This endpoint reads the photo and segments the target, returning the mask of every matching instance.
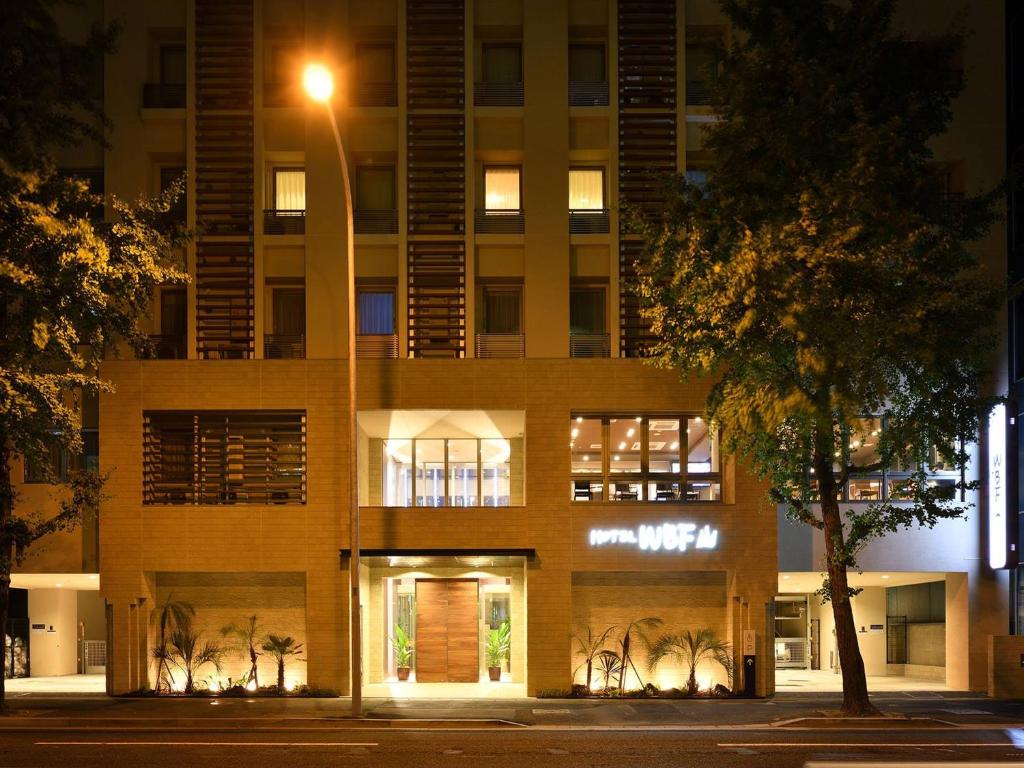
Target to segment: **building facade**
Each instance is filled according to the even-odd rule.
[[[654,617],[649,634],[708,628],[730,643],[736,668],[753,631],[757,693],[775,690],[775,666],[813,670],[811,629],[822,542],[779,520],[760,482],[718,451],[716,436],[700,418],[708,383],[650,366],[640,359],[648,336],[628,286],[638,241],[621,226],[622,205],[658,206],[657,173],[677,171],[699,181],[709,161],[701,145],[716,43],[728,39],[726,23],[712,0],[187,0],[148,2],[106,0],[82,11],[124,25],[118,49],[106,62],[102,96],[113,125],[110,148],[61,160],[122,198],[157,193],[185,173],[186,198],[177,213],[197,235],[183,256],[192,282],[158,289],[150,322],[156,360],[111,359],[102,371],[117,387],[96,406],[97,461],[111,476],[99,520],[29,560],[17,578],[28,592],[70,582],[103,602],[107,691],[118,693],[154,686],[155,616],[168,601],[188,602],[203,638],[255,615],[263,631],[292,637],[303,649],[286,683],[348,694],[351,621],[361,623],[363,692],[371,696],[522,696],[586,682],[580,642]],[[942,639],[943,658],[970,657],[944,685],[984,689],[984,644],[1006,624],[1006,579],[972,560],[983,534],[979,516],[954,531],[937,559],[934,533],[908,534],[868,557],[873,571],[897,574],[900,586],[943,580],[944,610],[964,619]],[[953,130],[939,149],[952,194],[998,181],[1002,156],[972,141],[972,115],[1003,119],[969,74],[986,76],[1002,52],[973,42],[965,60],[969,86]],[[348,160],[349,202],[328,114],[301,91],[302,69],[314,60],[336,74],[334,110]],[[357,453],[361,561],[360,610],[350,605],[348,469],[352,447]],[[681,686],[686,670],[668,664],[649,671],[641,651],[624,684]],[[348,360],[347,201],[353,207],[356,359]],[[862,649],[890,635],[884,581],[878,581]],[[217,688],[245,672],[239,655],[201,672],[202,684]],[[349,445],[348,365],[357,366],[357,440]],[[854,504],[886,486],[881,476],[849,490]],[[728,679],[715,663],[698,671],[702,688]],[[802,597],[804,667],[792,653]],[[969,23],[984,27],[1002,20],[975,8]],[[613,684],[618,673],[594,671],[592,687]],[[868,673],[910,675],[885,661]],[[488,645],[505,630],[508,648],[488,654]]]

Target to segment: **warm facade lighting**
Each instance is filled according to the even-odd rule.
[[[303,75],[303,85],[310,98],[321,103],[326,103],[331,97],[334,89],[333,78],[329,70],[321,64],[308,64],[305,69]]]

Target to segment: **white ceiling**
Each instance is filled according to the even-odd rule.
[[[99,590],[100,582],[98,574],[69,573],[65,574],[31,574],[13,573],[11,579],[11,588],[28,589],[47,589],[60,588],[81,591],[94,591]]]
[[[482,438],[519,437],[524,434],[524,411],[440,410],[424,410],[375,410],[359,411],[357,418],[359,428],[371,437],[403,439],[414,438]]]
[[[848,578],[850,586],[855,588],[874,587],[889,587],[945,580],[945,572],[908,572],[890,571],[888,572],[878,572],[850,573]],[[823,574],[819,572],[779,572],[779,594],[798,593],[811,593],[820,589],[823,581]]]

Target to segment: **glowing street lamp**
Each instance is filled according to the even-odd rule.
[[[309,63],[303,73],[303,87],[311,100],[324,105],[331,125],[343,179],[346,234],[348,353],[348,420],[349,540],[350,626],[351,666],[350,670],[351,688],[351,714],[358,717],[362,713],[361,622],[359,579],[359,534],[360,522],[358,501],[356,416],[357,412],[356,387],[356,352],[353,211],[351,187],[344,149],[331,101],[334,89],[334,78],[331,71],[323,64]]]

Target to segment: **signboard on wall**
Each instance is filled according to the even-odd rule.
[[[692,550],[713,550],[717,548],[718,540],[718,531],[706,524],[698,528],[698,524],[686,521],[652,524],[641,524],[633,528],[594,528],[589,531],[589,542],[591,547],[618,546],[631,547],[650,552],[662,551],[685,552]]]
[[[1008,564],[1007,493],[1006,413],[1004,404],[999,404],[994,407],[989,416],[987,433],[988,463],[988,506],[989,564],[992,569],[1006,568]]]

